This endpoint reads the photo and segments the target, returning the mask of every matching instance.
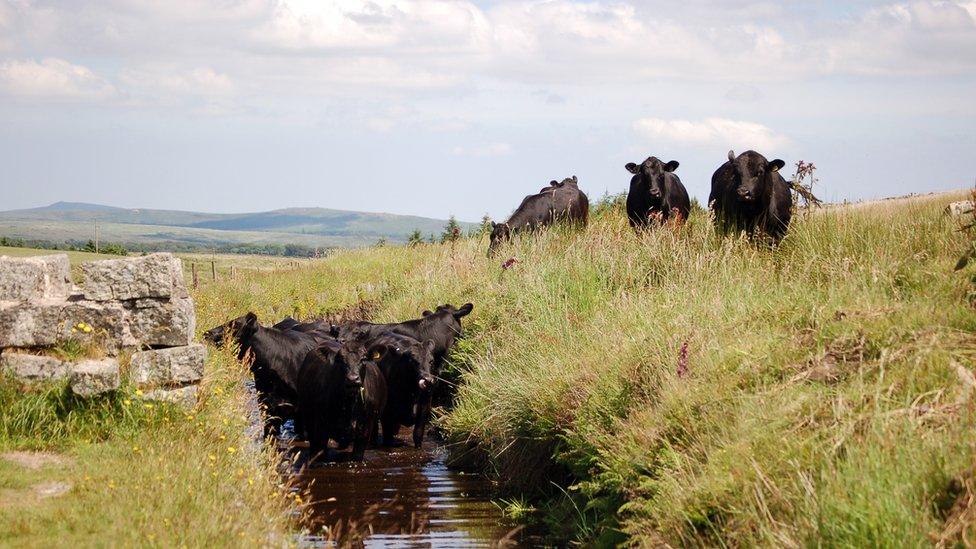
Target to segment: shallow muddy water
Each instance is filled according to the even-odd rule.
[[[365,547],[526,547],[538,545],[538,538],[504,518],[499,508],[492,503],[493,484],[482,476],[449,469],[445,464],[446,450],[437,443],[428,440],[420,450],[411,447],[369,449],[363,463],[340,462],[320,464],[297,471],[295,479],[300,488],[308,488],[312,497],[311,512],[307,527],[318,535],[305,537],[302,544],[307,547],[333,547],[327,538],[340,536],[344,539],[343,546],[349,541],[348,534],[355,531],[356,544]],[[405,430],[400,435],[409,440],[409,431]]]

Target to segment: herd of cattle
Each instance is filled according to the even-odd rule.
[[[397,438],[401,426],[413,426],[413,445],[421,446],[430,417],[433,394],[448,352],[462,333],[461,319],[472,311],[472,303],[457,308],[446,304],[422,313],[420,318],[397,323],[377,324],[361,321],[346,321],[336,325],[324,320],[302,323],[288,317],[270,328],[263,327],[253,312],[207,331],[204,338],[218,346],[233,340],[240,348],[238,359],[249,358],[259,402],[264,412],[266,437],[276,435],[287,420],[293,420],[295,435],[308,441],[311,456],[324,455],[331,440],[340,449],[353,445],[352,459],[362,459],[366,447],[382,432],[382,443],[388,447],[402,444]],[[768,235],[776,244],[785,236],[790,221],[792,202],[790,187],[778,171],[785,165],[781,159],[770,161],[753,150],[736,156],[733,151],[713,175],[709,204],[720,230]],[[691,212],[688,194],[675,172],[677,161],[663,162],[652,156],[639,165],[629,162],[625,168],[633,174],[625,206],[631,226],[637,229],[670,222],[682,223]],[[590,206],[575,177],[556,182],[527,197],[506,222],[492,225],[489,253],[517,233],[535,230],[560,221],[585,225]]]
[[[737,156],[729,150],[728,159],[713,174],[708,202],[719,230],[736,233],[744,231],[751,237],[759,233],[768,236],[775,245],[785,236],[790,222],[792,207],[791,187],[778,172],[785,165],[781,159],[769,161],[759,153],[751,150]],[[691,206],[688,194],[675,171],[679,165],[678,161],[663,162],[652,155],[641,164],[629,163],[624,167],[633,175],[627,197],[626,207],[630,225],[636,229],[669,222],[681,223],[688,217]],[[500,244],[510,239],[514,234],[536,230],[559,221],[581,225],[587,223],[588,201],[575,177],[553,182],[536,194],[527,196],[506,222],[493,223],[488,254],[494,253]]]
[[[276,436],[286,421],[292,420],[296,436],[308,441],[311,457],[325,455],[330,439],[341,449],[353,444],[352,459],[362,459],[366,446],[376,438],[381,425],[383,445],[394,446],[402,443],[396,438],[401,426],[412,426],[414,446],[421,446],[430,417],[433,394],[447,354],[462,332],[461,319],[472,311],[473,305],[469,303],[459,307],[441,305],[434,311],[423,311],[421,318],[398,323],[378,324],[361,321],[347,321],[337,324],[324,320],[301,323],[289,317],[271,327],[262,326],[253,312],[209,330],[203,337],[218,347],[232,341],[239,346],[238,359],[249,361],[265,423],[265,436]]]

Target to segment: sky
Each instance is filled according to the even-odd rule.
[[[828,201],[852,200],[970,187],[976,182],[976,0],[869,1],[630,1],[228,0],[152,0],[54,1],[0,0],[0,210],[40,206],[57,201],[86,201],[126,207],[238,212],[312,206],[476,220],[486,213],[498,220],[548,181],[576,175],[591,200],[627,189],[630,177],[623,165],[652,156],[681,162],[677,172],[693,197],[706,201],[712,174],[729,152],[751,149],[785,161],[787,179],[799,159],[815,163],[820,180],[814,192]]]

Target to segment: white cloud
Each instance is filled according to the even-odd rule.
[[[452,150],[452,154],[457,156],[490,157],[504,156],[512,153],[512,148],[510,144],[506,143],[491,143],[487,144],[471,146],[455,146]]]
[[[47,58],[39,62],[32,59],[19,61],[11,60],[0,63],[0,91],[10,95],[34,99],[97,100],[110,97],[116,94],[114,86],[84,66],[76,65],[62,59]]]
[[[120,79],[127,87],[144,91],[150,91],[154,94],[171,94],[209,96],[224,96],[232,93],[235,88],[233,83],[228,75],[220,73],[208,67],[198,67],[182,72],[179,67],[166,66],[140,69],[127,69],[120,74]]]
[[[788,144],[790,140],[785,136],[760,123],[732,120],[721,118],[708,118],[700,121],[678,120],[665,120],[657,118],[644,118],[635,122],[633,126],[636,133],[655,146],[667,144],[715,145],[724,147],[743,148],[761,150],[777,149]]]

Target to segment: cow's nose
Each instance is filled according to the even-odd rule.
[[[650,193],[651,196],[656,198],[660,197],[661,194],[660,191],[656,190],[652,190]]]

